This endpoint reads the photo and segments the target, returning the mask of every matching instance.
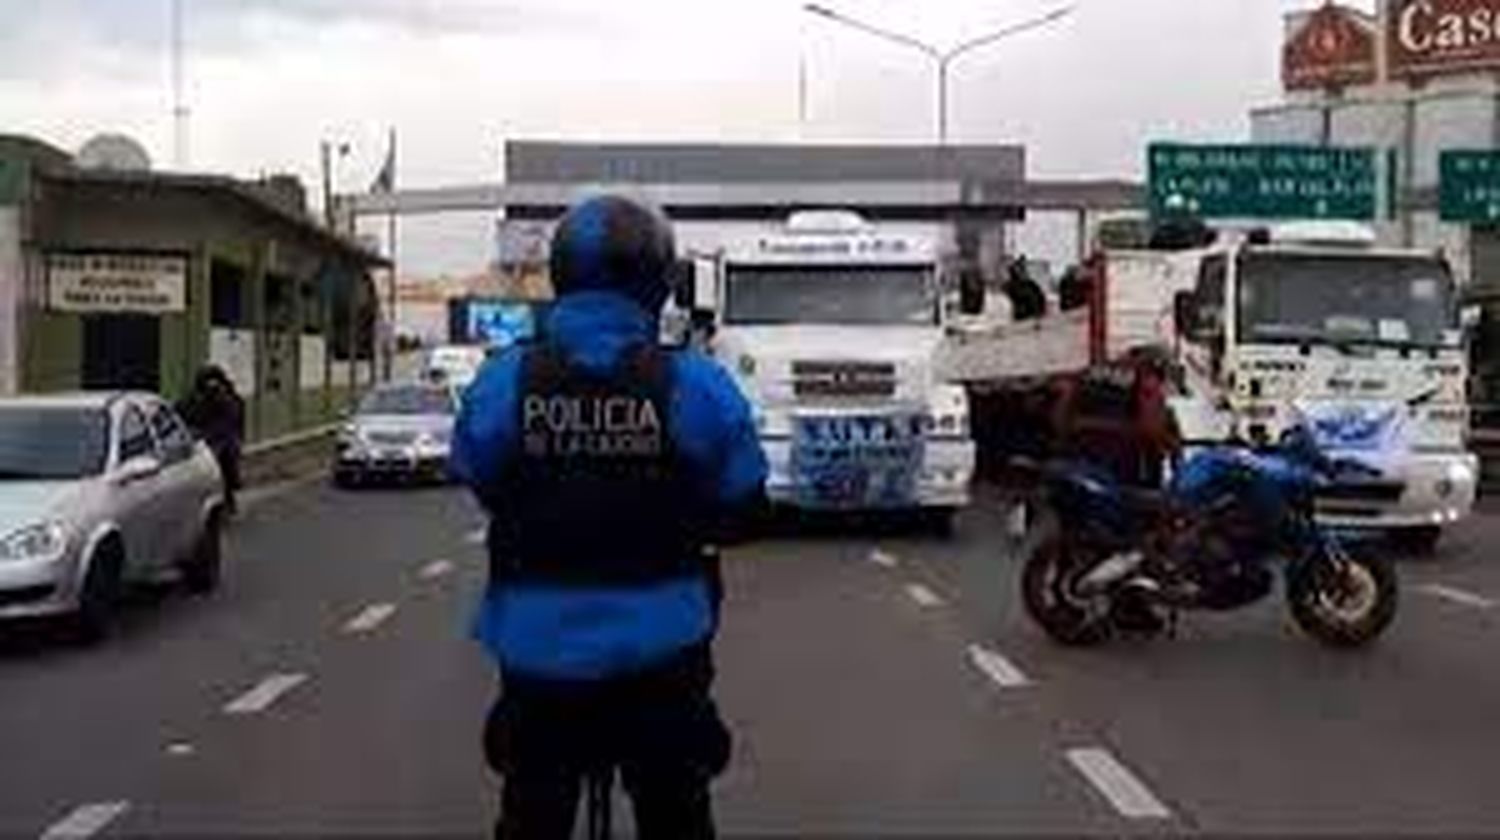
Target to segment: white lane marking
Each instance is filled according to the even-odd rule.
[[[868,558],[870,562],[883,568],[891,569],[896,568],[899,564],[899,558],[893,554],[884,551],[879,549],[871,550]]]
[[[175,742],[168,745],[166,749],[166,753],[171,756],[178,757],[190,756],[196,753],[196,749],[191,743],[185,742]]]
[[[968,646],[969,657],[974,666],[982,672],[1001,688],[1011,688],[1030,685],[1030,679],[1017,667],[1002,655],[977,644]]]
[[[438,560],[427,564],[420,570],[419,575],[422,579],[435,579],[446,575],[450,573],[455,569],[454,565],[451,561],[443,560]]]
[[[934,608],[944,604],[943,598],[926,585],[916,583],[906,585],[906,592],[918,605],[924,608]]]
[[[377,603],[366,607],[345,624],[344,629],[346,633],[355,634],[371,632],[395,613],[397,608],[393,603]]]
[[[487,527],[481,526],[471,531],[466,534],[464,540],[467,544],[474,545],[482,545],[486,543],[488,530]]]
[[[1425,584],[1418,587],[1418,591],[1461,605],[1477,609],[1487,610],[1495,607],[1497,602],[1489,598],[1464,590],[1439,584]]]
[[[298,673],[277,673],[267,677],[257,685],[234,700],[224,707],[224,713],[234,715],[245,715],[258,713],[264,711],[283,695],[307,680],[307,675]]]
[[[90,837],[98,833],[129,810],[129,803],[125,801],[115,801],[86,804],[76,808],[64,817],[47,828],[41,836],[42,840],[70,840]]]
[[[1107,750],[1098,748],[1080,748],[1067,751],[1067,758],[1095,789],[1104,796],[1121,816],[1131,819],[1169,819],[1172,813],[1137,777]]]

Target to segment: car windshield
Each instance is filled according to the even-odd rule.
[[[1436,258],[1414,257],[1270,254],[1244,255],[1239,264],[1239,332],[1241,341],[1277,343],[1371,344],[1393,346],[1440,347],[1458,344],[1453,281],[1446,267]]]
[[[816,324],[862,326],[926,326],[938,323],[938,299],[931,267],[924,266],[731,266],[728,275],[725,321],[746,326],[765,325]]]
[[[106,416],[101,409],[62,408],[0,407],[0,480],[35,480],[74,479],[98,474],[103,469],[107,448]]]
[[[363,415],[448,415],[454,413],[454,405],[447,391],[440,388],[414,387],[380,388],[369,394],[360,405],[359,413]]]

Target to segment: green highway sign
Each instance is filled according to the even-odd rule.
[[[1440,168],[1439,204],[1441,220],[1450,222],[1471,223],[1500,222],[1500,152],[1489,150],[1451,150],[1440,153]]]
[[[1205,218],[1374,220],[1377,215],[1377,157],[1373,149],[1283,145],[1197,145],[1156,142],[1148,150],[1149,207],[1154,216],[1188,213]]]

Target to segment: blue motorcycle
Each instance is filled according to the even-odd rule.
[[[1108,472],[1084,462],[1053,463],[1044,469],[1041,481],[1044,521],[1023,569],[1022,590],[1027,613],[1056,641],[1073,646],[1097,645],[1122,632],[1151,635],[1175,630],[1179,613],[1188,610],[1229,611],[1258,602],[1274,591],[1274,565],[1283,564],[1286,596],[1293,619],[1309,636],[1334,647],[1357,647],[1373,641],[1391,624],[1397,608],[1398,582],[1391,562],[1318,525],[1314,517],[1316,498],[1381,480],[1377,472],[1360,464],[1326,458],[1307,428],[1295,425],[1276,446],[1258,447],[1235,443],[1211,445],[1186,458],[1161,492],[1122,487]]]

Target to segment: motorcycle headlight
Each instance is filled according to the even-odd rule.
[[[11,533],[0,540],[0,561],[53,560],[59,559],[65,552],[67,547],[66,532],[62,525],[56,522],[49,522],[26,527]]]
[[[753,356],[747,354],[739,356],[738,363],[738,371],[746,378],[754,377],[757,370],[757,364]]]

